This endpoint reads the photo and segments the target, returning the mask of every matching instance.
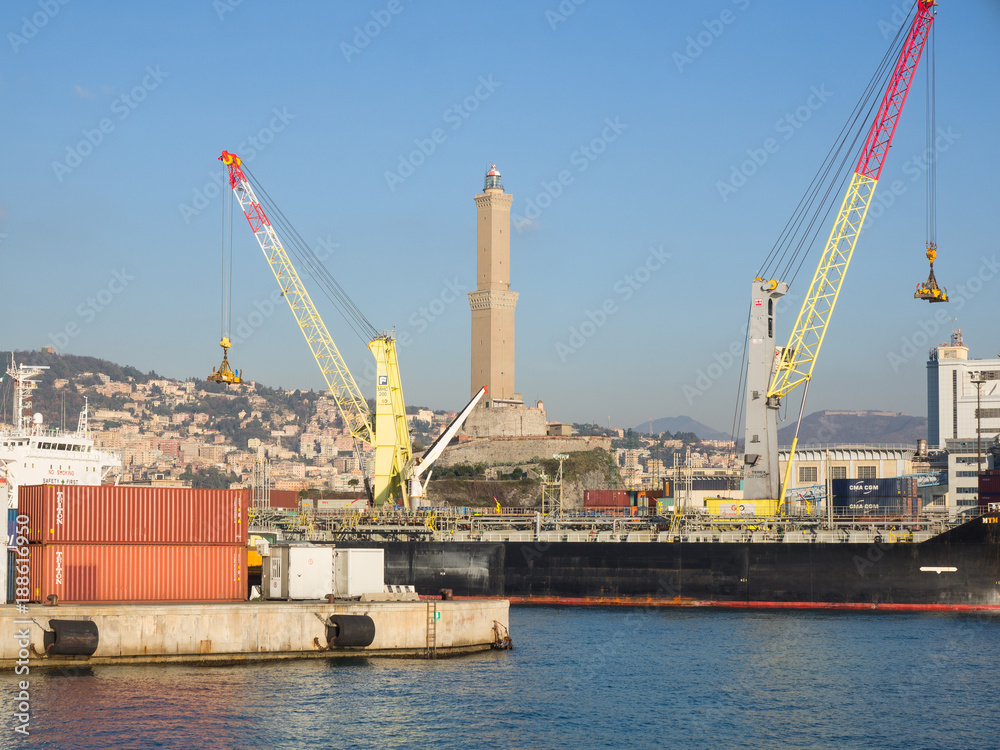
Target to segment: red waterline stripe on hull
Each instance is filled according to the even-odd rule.
[[[666,600],[641,597],[592,597],[520,596],[489,597],[485,596],[474,597],[457,596],[453,599],[502,599],[514,604],[580,606],[645,606],[668,607],[705,607],[751,609],[820,609],[870,611],[874,610],[897,611],[1000,612],[1000,605],[950,604],[858,603],[753,601],[749,602],[683,599]],[[440,599],[440,596],[421,596],[420,599]]]

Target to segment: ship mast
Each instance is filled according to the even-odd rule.
[[[17,366],[12,355],[11,363],[6,372],[15,382],[13,423],[15,430],[26,433],[30,430],[32,422],[33,391],[38,388],[38,383],[33,379],[50,368],[47,366],[29,366],[23,365]]]
[[[84,405],[79,415],[77,433],[81,436],[86,436],[88,429],[88,400],[86,396],[84,398]]]

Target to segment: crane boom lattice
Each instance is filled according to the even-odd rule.
[[[787,492],[798,438],[798,427],[791,448],[782,483],[778,484],[777,412],[786,396],[801,385],[804,389],[799,421],[801,425],[808,387],[888,152],[934,18],[935,0],[917,0],[914,15],[904,38],[900,29],[902,42],[840,207],[785,348],[775,346],[775,305],[788,291],[788,283],[758,276],[752,284],[752,300],[748,320],[746,414],[744,469],[744,500],[782,499]],[[811,207],[821,191],[822,175],[832,173],[838,155],[814,179],[815,191],[804,198],[771,256],[780,263],[795,243],[794,237],[800,230],[799,248],[807,244],[809,229],[823,212],[823,199],[810,220],[802,206]],[[880,90],[875,83],[893,61],[889,52],[869,88],[873,97]],[[850,129],[845,127],[842,143],[830,153],[836,153],[850,141]],[[859,118],[866,105],[864,96],[854,115]]]
[[[252,187],[243,170],[238,156],[224,151],[220,158],[228,169],[230,184],[289,306],[320,369],[329,390],[334,398],[345,424],[355,438],[374,445],[375,441],[370,421],[368,405],[335,344],[271,223],[268,219]]]
[[[919,6],[876,117],[873,123],[850,184],[783,355],[768,391],[768,396],[783,397],[802,383],[810,379],[860,233],[890,146],[933,19],[933,0],[920,0]]]

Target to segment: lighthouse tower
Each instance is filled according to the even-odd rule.
[[[494,163],[486,173],[483,191],[475,196],[477,212],[477,289],[468,295],[472,314],[471,341],[471,394],[475,395],[484,384],[488,386],[485,406],[523,406],[523,398],[515,392],[515,310],[519,294],[510,290],[510,212],[513,195],[504,192],[499,171]]]

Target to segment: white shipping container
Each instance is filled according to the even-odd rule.
[[[287,595],[289,600],[315,600],[322,599],[334,591],[333,561],[334,551],[331,546],[289,546],[288,551],[288,560],[287,573],[288,579]]]
[[[334,555],[334,571],[335,595],[340,598],[351,598],[371,593],[382,593],[384,589],[384,549],[336,549]]]

